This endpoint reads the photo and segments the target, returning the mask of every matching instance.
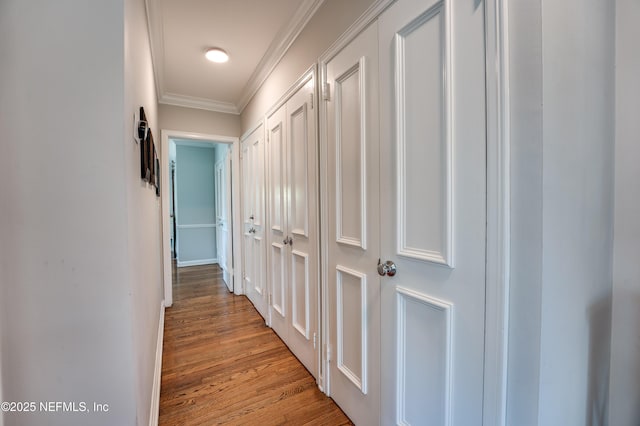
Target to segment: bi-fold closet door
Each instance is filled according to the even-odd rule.
[[[244,268],[243,275],[243,287],[247,296],[268,324],[269,316],[267,299],[268,293],[266,275],[266,245],[264,237],[266,219],[265,208],[265,189],[266,167],[265,149],[264,126],[261,124],[241,142],[242,185],[243,261]]]
[[[485,8],[451,0],[398,0],[350,41],[321,59],[325,92],[322,150],[325,211],[323,259],[327,293],[328,373],[325,383],[330,395],[356,424],[445,425],[449,426],[481,424],[483,420],[487,195],[486,189]]]
[[[317,345],[319,285],[318,270],[318,201],[316,109],[314,105],[315,81],[315,71],[309,71],[300,79],[283,99],[267,116],[267,187],[268,227],[267,232],[270,323],[275,331],[312,374],[317,377],[318,366]]]

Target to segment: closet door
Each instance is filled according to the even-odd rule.
[[[286,180],[287,176],[286,141],[286,105],[284,105],[267,118],[268,185],[269,226],[267,231],[269,244],[269,273],[270,297],[269,299],[271,326],[282,339],[287,343],[288,337],[288,330],[287,323],[289,322],[288,299],[289,292],[288,279],[288,250],[287,195]]]
[[[288,306],[290,314],[289,323],[288,345],[309,371],[313,372],[317,371],[317,361],[313,339],[317,329],[318,297],[318,267],[317,260],[318,240],[316,223],[318,214],[317,195],[317,164],[316,117],[313,102],[314,79],[312,78],[290,98],[286,105],[287,155],[286,171],[288,242],[285,248],[287,254],[289,291]]]
[[[481,423],[483,414],[483,373],[485,321],[486,205],[486,165],[484,8],[482,4],[449,0],[401,0],[391,6],[379,19],[381,125],[380,152],[381,257],[383,263],[395,264],[395,270],[383,270],[381,301],[382,309],[382,424],[468,425]]]
[[[268,324],[268,312],[266,278],[266,251],[264,233],[265,219],[265,150],[263,126],[259,126],[256,130],[249,135],[242,143],[241,153],[242,173],[243,247],[244,271],[243,275],[245,292],[247,296]]]
[[[318,315],[318,217],[317,137],[314,100],[315,74],[309,71],[297,84],[288,99],[267,118],[268,186],[269,225],[268,227],[269,263],[271,326],[309,371],[316,377],[318,369],[317,333]]]
[[[380,278],[375,270],[379,256],[379,195],[378,65],[377,26],[375,22],[333,57],[326,65],[326,79],[330,91],[326,104],[326,148],[324,161],[326,177],[327,252],[326,263],[327,300],[329,347],[328,351],[329,366],[328,393],[357,425],[379,425],[380,407]]]
[[[251,233],[252,249],[252,301],[255,307],[267,322],[269,322],[268,314],[268,291],[266,283],[266,267],[267,263],[266,259],[265,228],[266,219],[265,210],[265,147],[263,126],[260,126],[252,135],[250,141],[250,166],[252,170],[252,191],[251,195],[252,199],[252,211],[249,218],[252,222]]]

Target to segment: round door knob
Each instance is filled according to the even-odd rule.
[[[377,267],[378,274],[381,276],[386,276],[384,275],[391,277],[395,276],[397,271],[396,266],[394,262],[390,260],[385,261],[387,262],[381,263],[379,259],[379,261]]]

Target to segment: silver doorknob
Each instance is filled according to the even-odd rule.
[[[287,236],[283,241],[283,244],[286,245],[288,245],[287,244],[292,246],[293,244],[293,239],[291,237]]]
[[[377,268],[378,274],[381,276],[386,276],[384,275],[391,277],[395,276],[397,271],[396,266],[394,262],[388,259],[385,263],[381,263],[379,258]]]

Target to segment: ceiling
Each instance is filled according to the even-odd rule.
[[[153,61],[159,102],[169,104],[237,114],[241,112],[324,0],[146,0]],[[205,50],[211,47],[220,47],[227,51],[230,57],[229,62],[222,64],[210,62],[204,58]]]

